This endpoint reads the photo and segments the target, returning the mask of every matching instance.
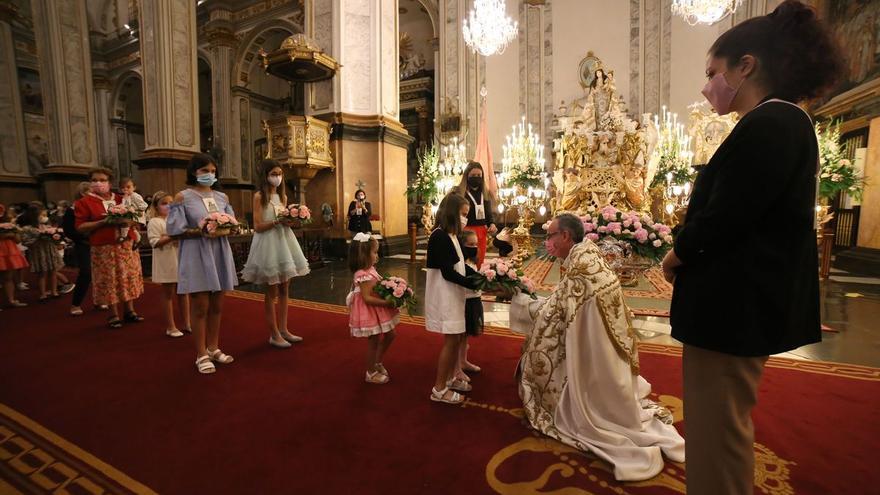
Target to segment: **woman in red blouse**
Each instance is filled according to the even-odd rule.
[[[107,208],[115,204],[121,204],[123,196],[110,192],[110,183],[113,174],[108,168],[98,167],[88,171],[91,190],[87,195],[76,201],[74,208],[76,229],[88,238],[91,250],[94,305],[108,305],[113,313],[108,320],[110,328],[120,328],[124,322],[140,322],[144,319],[135,312],[134,302],[143,292],[143,283],[140,259],[137,250],[132,246],[137,234],[134,229],[128,229],[126,236],[120,239],[121,228],[133,225],[132,220],[119,223],[109,221],[106,217]],[[125,310],[120,319],[121,307],[124,302]]]

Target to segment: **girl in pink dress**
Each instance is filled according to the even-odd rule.
[[[374,291],[376,284],[383,280],[374,267],[378,259],[378,241],[365,233],[359,233],[352,239],[349,251],[349,266],[354,275],[352,289],[347,298],[347,305],[350,311],[350,329],[353,337],[368,337],[368,351],[366,359],[366,371],[365,382],[373,384],[386,384],[390,377],[381,360],[395,338],[394,329],[399,322],[399,311],[392,304],[378,296]]]

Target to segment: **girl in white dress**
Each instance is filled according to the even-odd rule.
[[[301,342],[302,338],[289,332],[288,327],[288,306],[289,280],[294,277],[306,275],[310,271],[308,263],[290,226],[277,218],[277,211],[287,207],[287,197],[285,192],[282,168],[276,160],[266,159],[261,162],[257,182],[259,191],[254,194],[253,204],[255,232],[247,261],[241,273],[242,280],[252,283],[267,285],[264,301],[264,313],[270,332],[269,345],[279,348],[290,348],[292,343]]]
[[[148,213],[150,217],[147,227],[147,235],[149,243],[152,248],[152,282],[162,285],[162,305],[166,320],[166,335],[175,338],[185,335],[176,327],[174,316],[173,301],[175,296],[178,277],[178,241],[168,235],[166,229],[166,221],[170,206],[173,201],[172,195],[163,191],[158,191],[152,198]],[[179,308],[182,312],[185,332],[191,333],[189,303],[189,298],[187,294],[177,294]]]
[[[454,404],[459,404],[465,399],[457,392],[469,392],[472,386],[466,381],[454,376],[462,346],[466,338],[465,301],[468,289],[476,290],[474,282],[465,276],[465,261],[458,239],[470,208],[468,200],[453,191],[442,200],[437,213],[437,227],[432,233],[428,241],[426,265],[427,269],[425,292],[425,312],[426,330],[444,335],[444,343],[438,359],[438,368],[434,386],[430,396],[432,401]]]

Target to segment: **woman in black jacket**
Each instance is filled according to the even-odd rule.
[[[358,233],[372,233],[372,228],[370,218],[372,214],[371,208],[371,204],[365,200],[365,192],[359,188],[355,194],[355,200],[350,203],[348,210],[348,230],[354,235]]]
[[[685,222],[663,264],[665,276],[674,282],[671,316],[672,335],[683,343],[684,414],[687,419],[687,493],[752,493],[754,480],[754,434],[750,414],[756,402],[758,384],[768,356],[820,341],[820,320],[815,223],[816,183],[818,148],[811,118],[797,103],[823,94],[841,70],[837,46],[811,9],[797,1],[785,1],[771,14],[746,20],[720,36],[710,50],[703,93],[721,116],[735,110],[742,118],[696,179]]]

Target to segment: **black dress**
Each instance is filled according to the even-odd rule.
[[[465,316],[466,334],[469,336],[478,336],[483,333],[484,321],[484,311],[481,297],[467,297],[465,301]],[[472,267],[465,264],[466,276],[470,276],[477,273]]]
[[[697,177],[685,221],[676,239],[674,251],[684,264],[678,269],[671,306],[672,336],[683,343],[709,350],[745,357],[765,356],[786,351],[821,340],[818,268],[815,224],[815,203],[818,150],[812,122],[804,112],[792,104],[771,101],[758,106],[743,117]]]
[[[348,230],[353,233],[372,233],[372,228],[370,218],[372,214],[370,202],[365,202],[365,207],[361,209],[361,214],[356,214],[357,206],[356,201],[352,201],[349,206],[348,211],[349,220],[348,223]]]

